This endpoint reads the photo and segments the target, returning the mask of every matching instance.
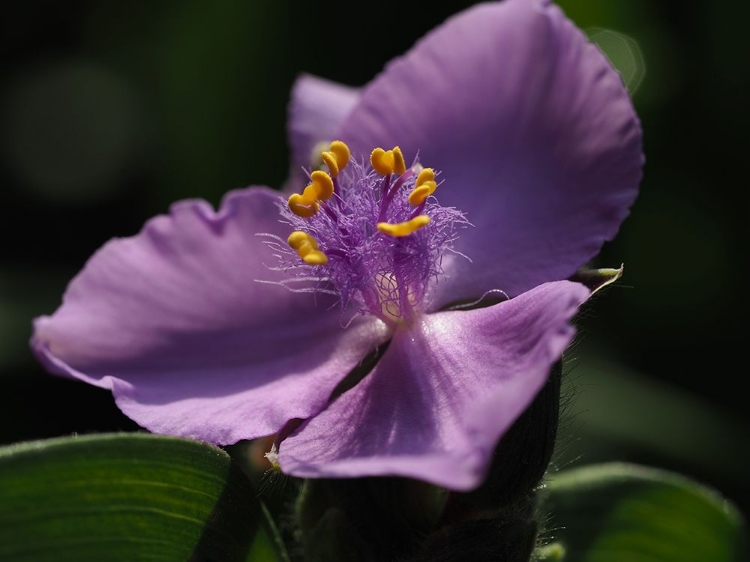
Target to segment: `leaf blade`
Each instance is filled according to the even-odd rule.
[[[557,536],[553,539],[565,546],[565,562],[685,562],[696,561],[732,562],[738,560],[744,544],[744,521],[738,511],[718,493],[683,476],[662,470],[624,463],[609,463],[570,470],[552,476],[547,487],[546,509],[551,512]]]
[[[0,560],[73,560],[77,562],[104,560],[236,560],[245,561],[262,524],[267,534],[273,530],[254,491],[242,472],[222,449],[194,441],[146,434],[108,434],[25,443],[0,449]]]

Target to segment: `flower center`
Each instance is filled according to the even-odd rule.
[[[299,289],[332,292],[339,296],[344,310],[354,306],[358,313],[373,314],[389,324],[409,322],[427,306],[430,292],[442,273],[442,257],[458,237],[456,229],[469,225],[463,213],[452,207],[441,207],[434,195],[438,185],[433,168],[425,168],[417,161],[407,168],[401,149],[384,150],[378,147],[372,151],[369,163],[357,162],[344,142],[334,141],[321,157],[329,171],[317,170],[310,173],[310,182],[302,192],[291,195],[281,207],[281,215],[292,231],[285,245],[274,243],[283,268],[296,281],[315,281],[315,289]]]

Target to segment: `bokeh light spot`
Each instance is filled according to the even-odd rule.
[[[75,200],[103,197],[119,186],[118,175],[131,164],[142,123],[142,114],[134,91],[124,79],[106,67],[82,61],[59,61],[42,64],[16,76],[2,100],[0,110],[5,127],[3,132],[1,149],[8,166],[17,175],[21,185],[34,191],[37,196],[54,200]]]
[[[611,63],[620,73],[626,86],[632,95],[638,90],[646,74],[646,66],[644,57],[638,43],[633,38],[613,30],[598,28],[589,28],[586,32],[590,40],[599,46]]]

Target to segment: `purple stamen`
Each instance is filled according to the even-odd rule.
[[[289,225],[289,232],[298,230],[309,234],[317,243],[319,250],[329,258],[325,265],[306,264],[292,248],[277,248],[282,268],[292,276],[302,279],[317,279],[316,290],[333,291],[339,295],[342,308],[354,307],[359,313],[374,315],[390,326],[400,322],[409,322],[427,307],[426,298],[442,273],[441,257],[446,250],[450,250],[458,236],[458,229],[469,225],[462,212],[454,208],[440,206],[434,196],[415,209],[407,200],[416,182],[416,174],[410,169],[393,180],[391,176],[381,176],[372,170],[369,164],[351,159],[334,180],[334,195],[330,200],[320,202],[321,210],[310,218],[296,216],[283,201],[279,204],[282,220]],[[409,220],[419,213],[430,217],[430,223],[408,235],[395,237],[380,232],[376,225],[381,222],[396,224]]]
[[[413,176],[414,174],[412,170],[408,169],[405,173],[401,174],[387,193],[382,202],[380,212],[378,219],[378,222],[387,222],[387,209],[396,194],[405,182]],[[390,181],[390,176],[386,176],[386,181]],[[386,189],[382,190],[385,194]],[[387,183],[385,185],[387,189]]]

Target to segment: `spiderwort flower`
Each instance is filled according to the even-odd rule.
[[[283,471],[303,477],[347,477],[387,474],[416,477],[454,489],[470,489],[480,484],[496,442],[533,399],[575,332],[568,322],[590,291],[567,279],[615,234],[637,194],[642,165],[640,125],[620,78],[597,49],[547,0],[507,0],[470,7],[433,31],[360,91],[305,75],[294,88],[290,114],[290,140],[295,171],[305,166],[311,175],[293,172],[285,197],[261,186],[230,192],[216,212],[204,201],[183,201],[147,223],[139,235],[106,243],[71,283],[57,312],[36,320],[32,347],[50,371],[110,389],[123,412],[150,430],[225,444],[279,432],[292,419],[305,421],[279,444],[278,461]],[[332,399],[334,388],[377,347],[381,353],[372,371],[353,387]],[[510,300],[476,309],[455,309],[453,303],[476,301],[491,291],[503,291]]]

